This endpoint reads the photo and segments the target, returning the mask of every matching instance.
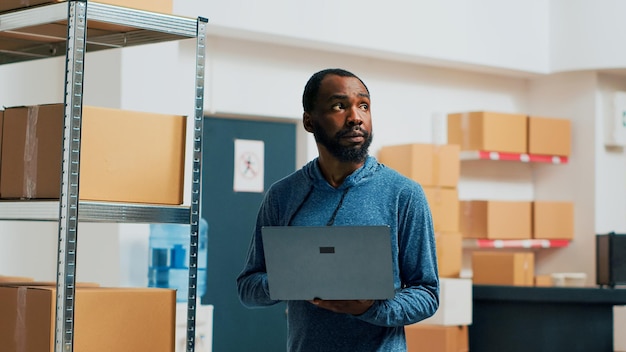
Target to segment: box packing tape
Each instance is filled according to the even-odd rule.
[[[26,352],[26,299],[27,287],[23,286],[18,288],[17,293],[17,302],[16,306],[17,310],[16,313],[15,334],[14,338],[15,340],[16,352]]]
[[[27,119],[26,134],[24,152],[24,170],[23,195],[28,199],[35,198],[37,194],[37,158],[38,149],[37,126],[39,111],[39,106],[28,106]]]
[[[461,114],[461,119],[460,123],[461,127],[461,149],[466,150],[470,149],[470,114],[466,112]]]

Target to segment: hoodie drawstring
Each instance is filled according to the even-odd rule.
[[[346,188],[343,193],[340,200],[331,217],[327,223],[326,226],[331,226],[333,225],[337,214],[340,208],[341,207],[345,197],[348,192],[349,188]]]

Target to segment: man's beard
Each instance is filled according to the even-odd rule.
[[[364,162],[368,154],[368,149],[373,139],[373,134],[366,131],[359,126],[352,128],[341,130],[331,137],[326,132],[319,124],[313,122],[313,132],[316,142],[322,145],[335,157],[342,162]],[[362,145],[345,146],[341,145],[340,140],[345,135],[353,132],[358,131],[362,133],[365,140]]]

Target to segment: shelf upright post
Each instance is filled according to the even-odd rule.
[[[202,141],[203,133],[204,109],[204,85],[205,63],[206,41],[206,26],[208,22],[207,18],[198,17],[197,22],[195,84],[194,132],[193,138],[192,175],[191,194],[190,217],[189,283],[188,295],[187,312],[186,352],[195,352],[197,289],[198,242],[200,216],[200,210],[202,170],[202,153],[203,145]]]
[[[79,172],[81,137],[84,61],[86,45],[87,11],[87,0],[69,0],[68,5],[68,31],[67,42],[64,103],[65,107],[61,183],[59,209],[59,232],[56,293],[55,352],[73,352],[74,325],[75,287],[79,190]]]

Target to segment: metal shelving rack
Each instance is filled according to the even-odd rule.
[[[69,1],[26,8],[0,14],[0,64],[6,64],[59,56],[66,56],[64,134],[60,199],[56,201],[0,201],[0,220],[38,220],[59,222],[58,244],[56,317],[55,332],[55,352],[71,352],[73,348],[74,320],[74,294],[78,225],[80,221],[125,223],[129,222],[144,223],[166,222],[190,224],[189,279],[189,290],[187,314],[187,351],[195,351],[195,328],[198,240],[201,188],[205,48],[207,19],[200,17],[194,19],[139,10],[82,0]],[[183,39],[196,38],[195,96],[191,182],[191,202],[189,206],[163,206],[139,204],[88,202],[79,200],[80,159],[83,94],[83,66],[86,52]],[[53,36],[49,28],[64,28],[64,36]],[[40,26],[52,26],[43,31]]]

